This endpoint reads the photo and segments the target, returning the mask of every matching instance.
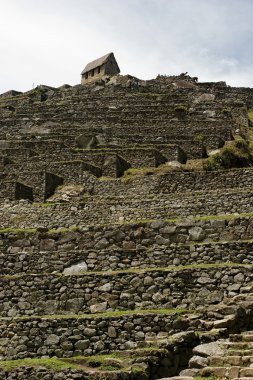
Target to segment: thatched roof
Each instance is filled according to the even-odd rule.
[[[107,61],[110,57],[112,55],[115,60],[114,55],[112,52],[111,52],[89,63],[88,63],[84,69],[81,74],[82,75],[89,71],[94,69],[106,63]]]

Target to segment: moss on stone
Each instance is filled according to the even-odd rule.
[[[237,140],[228,142],[219,152],[209,157],[206,161],[204,165],[204,169],[208,171],[214,171],[222,169],[228,169],[236,167],[238,168],[252,166],[253,164],[253,156],[249,144],[243,139],[239,139]]]

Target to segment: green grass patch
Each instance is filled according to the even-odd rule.
[[[248,267],[252,265],[248,264],[244,264],[229,262],[225,262],[223,263],[201,264],[180,265],[176,266],[160,267],[148,268],[138,269],[140,268],[132,269],[132,268],[113,271],[99,271],[85,272],[81,272],[75,275],[66,275],[66,277],[71,276],[106,276],[104,277],[111,276],[115,276],[123,274],[135,274],[155,272],[170,272],[193,269],[212,269],[228,267]],[[0,276],[3,277],[5,276]]]
[[[205,221],[212,220],[231,220],[239,218],[253,217],[253,213],[242,213],[240,214],[234,214],[216,215],[212,215],[202,216],[194,218],[192,219],[195,220],[201,220]]]
[[[252,152],[250,146],[244,139],[241,138],[236,140],[232,141],[226,143],[223,148],[221,148],[219,152],[209,157],[205,162],[203,166],[205,170],[210,171],[215,171],[223,169],[228,169],[236,167],[237,168],[247,167],[253,165],[253,157]]]
[[[138,274],[156,272],[176,272],[185,270],[200,269],[210,269],[210,270],[218,268],[235,267],[251,267],[251,264],[245,264],[230,262],[225,262],[223,263],[201,264],[180,265],[176,266],[171,265],[167,267],[161,267],[143,268],[141,269],[137,268],[133,269],[133,268],[111,271],[99,271],[81,272],[77,274],[72,275],[64,275],[60,273],[54,275],[54,277],[58,278],[63,277],[78,277],[82,276],[89,277],[93,276],[110,277],[121,275],[130,274]],[[41,273],[39,274],[28,274],[0,275],[0,279],[12,280],[27,277],[27,276],[32,277],[48,277],[53,275],[48,273]]]
[[[100,182],[104,182],[111,181],[119,180],[119,178],[110,177],[102,176],[98,178],[99,183]]]
[[[238,213],[219,215],[210,215],[194,217],[188,218],[190,217],[178,218],[172,218],[158,219],[169,223],[177,223],[182,222],[189,219],[193,222],[198,221],[221,220],[233,220],[243,218],[249,218],[253,217],[253,212],[248,213]],[[105,223],[95,224],[91,224],[87,225],[90,229],[100,227],[121,226],[128,225],[132,226],[136,225],[141,226],[156,221],[157,219],[139,219],[141,220],[136,220],[121,222]],[[37,232],[37,228],[15,228],[7,227],[0,230],[0,234],[2,233],[29,234],[33,234]],[[73,231],[80,231],[83,229],[78,226],[73,226],[71,227],[52,229],[46,232],[49,236],[55,234],[61,234]]]
[[[248,117],[250,124],[250,126],[253,126],[253,109],[249,109],[248,112]]]
[[[52,320],[53,319],[73,319],[77,320],[82,319],[108,318],[114,318],[127,316],[134,315],[144,315],[148,314],[161,315],[178,315],[187,313],[188,315],[192,311],[185,309],[181,309],[152,309],[140,310],[134,309],[136,310],[114,311],[109,311],[104,313],[90,314],[68,314],[46,315],[37,315],[29,316],[7,317],[0,317],[0,320],[5,321],[24,321],[34,319]]]
[[[182,104],[178,104],[180,105],[175,106],[174,111],[182,113],[188,113],[188,109],[187,105]]]
[[[51,229],[47,231],[48,236],[49,235],[56,234],[61,234],[66,232],[77,231],[79,230],[79,227],[77,226],[71,226],[73,227],[65,228]]]
[[[62,370],[71,368],[72,369],[80,369],[80,366],[76,365],[76,364],[59,359],[54,358],[46,359],[38,358],[34,359],[30,358],[26,358],[24,359],[12,360],[0,361],[0,368],[2,368],[9,371],[13,370],[21,366],[38,367],[44,367],[50,370],[55,371],[62,371]]]

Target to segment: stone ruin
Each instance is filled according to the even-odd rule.
[[[247,113],[253,109],[253,89],[228,87],[224,82],[201,83],[185,74],[178,76],[159,75],[156,79],[144,81],[134,77],[117,75],[86,86],[39,87],[27,93],[4,96],[0,100],[0,207],[1,211],[0,238],[0,379],[43,380],[77,379],[140,380],[174,378],[188,379],[201,378],[253,378],[252,328],[253,306],[253,274],[252,270],[253,234],[253,200],[252,191],[253,171],[251,167],[213,171],[183,169],[188,162],[202,161],[229,141],[244,128],[251,128]]]

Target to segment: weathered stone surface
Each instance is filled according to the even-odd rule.
[[[198,227],[197,226],[192,228],[189,231],[189,239],[195,241],[202,241],[205,237],[205,233],[203,229],[204,228]]]
[[[53,345],[58,344],[60,340],[59,336],[58,336],[55,334],[51,334],[49,335],[48,335],[46,340],[45,343],[47,345]]]
[[[79,340],[79,341],[75,343],[75,349],[83,351],[84,350],[88,348],[90,343],[89,340]]]
[[[73,275],[81,273],[87,271],[88,267],[85,261],[72,265],[69,267],[64,269],[63,274],[66,275]]]
[[[105,283],[107,284],[102,285],[99,287],[98,288],[99,291],[105,292],[109,292],[111,291],[113,286],[112,285],[111,283]]]
[[[107,302],[105,302],[96,304],[90,306],[90,309],[91,313],[101,313],[106,311],[107,309]]]
[[[202,368],[206,366],[207,366],[208,362],[208,359],[201,356],[194,356],[190,359],[189,364],[189,366],[192,368]]]
[[[198,346],[196,346],[193,350],[194,354],[197,355],[204,357],[212,356],[223,355],[224,354],[224,350],[222,350],[220,346],[216,343],[215,342],[211,342],[211,343],[202,344]]]
[[[109,244],[108,240],[106,238],[102,238],[102,239],[98,241],[95,245],[95,249],[99,249],[98,250],[106,248]]]

